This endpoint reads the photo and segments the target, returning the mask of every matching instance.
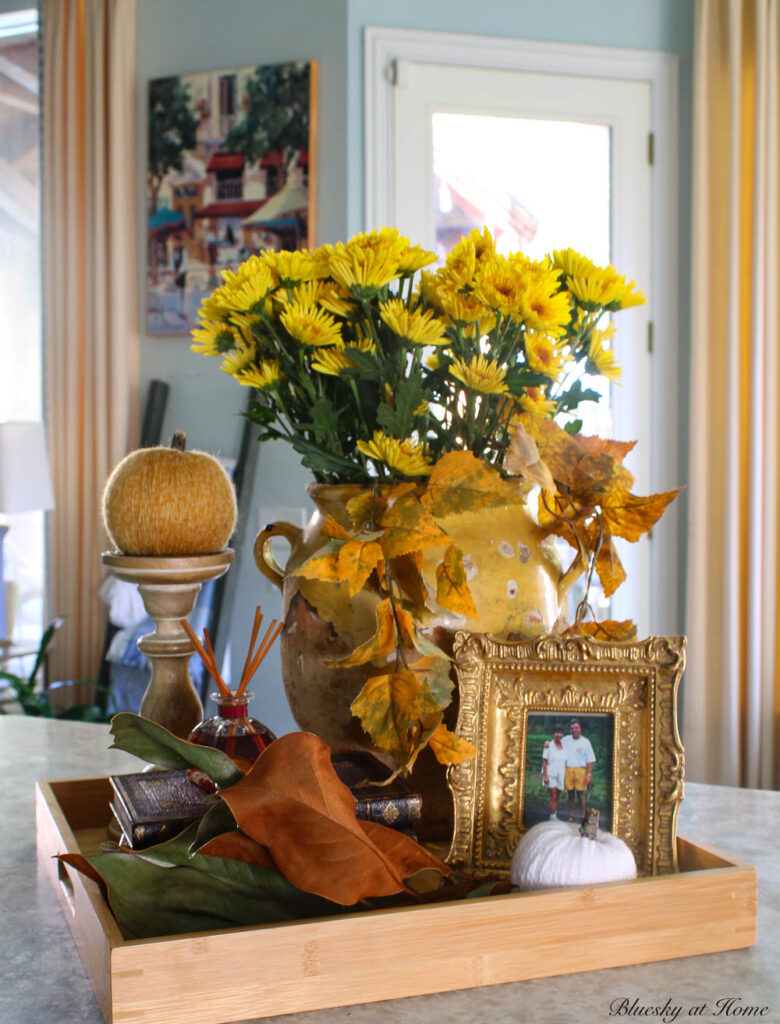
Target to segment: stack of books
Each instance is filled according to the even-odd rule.
[[[185,770],[160,770],[156,771],[111,776],[109,780],[113,791],[111,810],[122,833],[121,845],[136,849],[141,849],[170,839],[201,818],[215,801],[212,793],[193,782]],[[357,818],[376,822],[412,835],[421,818],[422,798],[404,780],[398,779],[386,786],[378,785],[390,777],[391,771],[370,753],[332,754],[334,768],[339,777],[351,790],[355,799]]]

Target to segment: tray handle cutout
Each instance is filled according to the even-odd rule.
[[[58,860],[57,865],[57,870],[58,880],[61,892],[70,911],[71,915],[75,917],[76,911],[74,896],[73,883],[66,864],[62,860]]]

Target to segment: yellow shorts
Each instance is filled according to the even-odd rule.
[[[586,787],[586,779],[587,769],[584,767],[567,767],[565,773],[564,786],[567,791],[575,790],[580,791],[585,791]]]

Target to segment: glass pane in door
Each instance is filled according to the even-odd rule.
[[[441,259],[464,234],[485,224],[496,238],[499,252],[521,251],[537,260],[557,249],[572,247],[601,265],[611,262],[611,128],[606,125],[557,120],[451,113],[433,113],[432,124],[436,246]],[[583,375],[583,384],[603,395],[599,403],[585,402],[576,410],[585,434],[613,435],[609,382]],[[594,583],[589,598],[599,619],[605,616],[609,604]],[[571,558],[571,549],[561,541],[561,558]],[[574,597],[575,602],[582,598],[582,589]]]

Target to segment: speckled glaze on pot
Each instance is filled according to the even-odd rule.
[[[329,540],[320,531],[327,514],[349,530],[353,529],[346,507],[347,500],[364,490],[360,485],[310,485],[308,491],[317,508],[305,529],[289,523],[272,523],[258,534],[253,552],[260,570],[282,590],[285,627],[281,639],[282,675],[292,714],[302,729],[316,733],[335,750],[372,749],[370,740],[349,707],[374,669],[366,666],[329,668],[326,663],[344,656],[375,633],[377,594],[364,590],[350,596],[346,585],[309,580],[294,575],[294,571]],[[565,593],[573,580],[565,578],[553,549],[524,506],[513,505],[477,512],[469,512],[436,520],[463,554],[467,576],[479,619],[466,618],[440,609],[426,618],[423,628],[446,650],[451,650],[453,631],[460,629],[491,633],[498,636],[535,636],[548,632],[557,618]],[[445,548],[439,547],[425,550],[423,575],[435,595],[435,570]],[[292,547],[285,571],[275,562],[269,544],[275,536],[285,537]],[[449,796],[440,767],[442,801],[449,807]]]

